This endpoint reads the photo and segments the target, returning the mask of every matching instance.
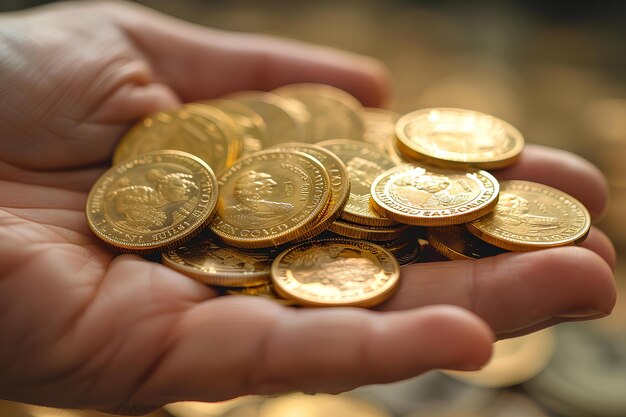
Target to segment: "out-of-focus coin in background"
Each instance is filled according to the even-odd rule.
[[[308,111],[308,118],[304,125],[306,142],[317,142],[325,140],[341,138],[357,140],[362,140],[364,131],[363,122],[359,114],[361,103],[348,93],[331,86],[320,84],[292,84],[273,90],[275,94],[302,102]]]

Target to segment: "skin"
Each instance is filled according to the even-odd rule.
[[[266,90],[294,82],[319,82],[334,85],[351,93],[367,106],[379,106],[388,100],[390,86],[385,69],[375,60],[323,48],[264,36],[229,33],[197,27],[124,3],[83,3],[54,5],[0,17],[0,396],[6,399],[60,407],[92,408],[121,413],[145,413],[165,403],[180,400],[218,401],[249,393],[265,394],[295,390],[310,392],[339,392],[365,384],[395,381],[436,368],[477,369],[489,358],[493,339],[519,335],[563,321],[593,318],[609,314],[616,300],[612,275],[616,255],[606,235],[594,228],[583,247],[556,248],[532,253],[514,253],[477,261],[434,262],[406,267],[400,290],[376,312],[356,308],[292,309],[255,297],[217,297],[213,290],[157,263],[107,250],[92,236],[85,222],[84,207],[88,190],[108,164],[117,140],[133,120],[154,111],[178,107],[181,103],[248,89]],[[496,173],[500,179],[515,178],[543,182],[566,191],[582,201],[596,217],[607,207],[607,183],[595,167],[568,152],[529,145],[516,166]]]

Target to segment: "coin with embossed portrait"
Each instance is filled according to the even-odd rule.
[[[198,233],[214,217],[218,193],[216,177],[210,167],[202,160],[192,155],[177,151],[159,151],[142,155],[123,161],[106,171],[93,186],[87,200],[86,213],[89,226],[96,236],[119,251],[133,253],[149,253],[174,247]]]
[[[225,113],[215,107],[196,104],[191,104],[176,110],[158,113],[145,117],[134,125],[119,142],[113,156],[113,163],[116,164],[126,159],[145,153],[160,150],[177,150],[189,153],[198,157],[206,162],[216,173],[220,173],[237,159],[241,151],[242,141],[234,121]]]
[[[239,287],[256,286],[269,283],[270,279],[270,270],[274,255],[270,250],[251,250],[229,247],[213,237],[203,234],[180,246],[163,253],[162,258],[163,264],[205,284],[227,287]]]
[[[590,214],[583,204],[563,191],[541,184],[528,181],[516,180],[510,180],[501,182],[500,199],[493,212],[468,224],[469,231],[484,240],[496,246],[513,251],[530,251],[544,248],[569,245],[580,243],[586,238],[591,226]]]
[[[353,306],[370,307],[381,303],[391,295],[399,282],[400,268],[398,262],[392,254],[380,246],[365,241],[342,238],[309,241],[299,244],[281,253],[272,263],[272,281],[275,291],[283,297],[294,300],[300,304],[312,306]]]
[[[401,117],[396,124],[397,145],[400,151],[412,159],[447,168],[460,168],[473,166],[478,168],[489,169],[503,168],[512,164],[517,160],[524,146],[524,138],[517,129],[508,123],[491,115],[469,110],[453,108],[430,108],[409,113]]]
[[[311,236],[310,231],[327,205],[331,192],[329,175],[323,165],[316,159],[302,152],[287,150],[265,150],[239,160],[222,175],[219,180],[220,191],[216,216],[210,225],[211,230],[223,241],[233,246],[247,248],[260,248],[271,247],[297,239],[304,239]]]
[[[340,139],[317,143],[338,156],[344,163],[348,170],[351,186],[349,199],[340,217],[348,221],[360,224],[375,226],[389,226],[397,223],[372,210],[369,203],[370,197],[370,187],[374,179],[384,171],[396,166],[394,162],[374,145],[362,142]]]
[[[350,193],[350,181],[348,172],[346,167],[341,160],[335,154],[324,148],[316,145],[293,142],[289,142],[276,147],[276,149],[293,150],[306,153],[310,155],[322,163],[329,175],[330,181],[331,193],[328,204],[315,224],[307,234],[310,237],[315,236],[328,229],[342,212],[348,200]]]
[[[481,170],[452,171],[429,168],[411,164],[406,164],[384,172],[374,180],[371,189],[371,205],[377,212],[401,223],[423,226],[439,226],[466,223],[490,212],[498,201],[499,185],[496,179],[490,174]]]

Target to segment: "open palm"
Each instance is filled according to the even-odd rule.
[[[134,119],[149,113],[239,90],[268,89],[292,82],[325,82],[349,91],[367,105],[379,106],[389,92],[385,73],[380,65],[368,59],[313,46],[266,37],[218,32],[192,26],[124,3],[91,3],[56,6],[0,17],[0,229],[0,395],[4,398],[53,406],[92,408],[137,414],[176,400],[220,400],[248,393],[271,393],[293,390],[338,392],[368,383],[391,381],[409,377],[433,368],[476,369],[488,359],[493,332],[500,337],[521,334],[566,320],[600,317],[611,311],[615,295],[611,269],[615,261],[612,246],[602,233],[594,229],[583,248],[560,248],[525,254],[509,254],[474,262],[451,262],[414,265],[404,269],[401,290],[380,309],[397,311],[384,313],[344,307],[319,310],[292,309],[251,297],[216,297],[212,290],[154,262],[108,251],[91,235],[83,213],[88,190],[107,165],[118,138]],[[595,168],[573,155],[545,148],[528,146],[519,165],[496,174],[503,178],[529,179],[552,185],[576,196],[598,215],[606,205],[606,184]]]

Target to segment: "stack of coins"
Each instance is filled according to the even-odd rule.
[[[483,169],[497,169],[513,164],[523,148],[524,138],[514,127],[492,116],[461,109],[425,109],[400,117],[384,110],[364,108],[348,93],[326,85],[294,84],[269,92],[248,91],[144,117],[121,139],[113,156],[113,167],[96,182],[89,196],[86,210],[89,227],[104,243],[118,251],[138,254],[161,253],[163,264],[228,294],[254,295],[276,299],[283,303],[313,306],[373,306],[386,300],[398,286],[401,265],[419,261],[426,236],[432,247],[451,259],[474,259],[510,251],[523,251],[576,243],[584,239],[589,228],[589,215],[580,202],[551,187],[522,181],[499,182]]]

